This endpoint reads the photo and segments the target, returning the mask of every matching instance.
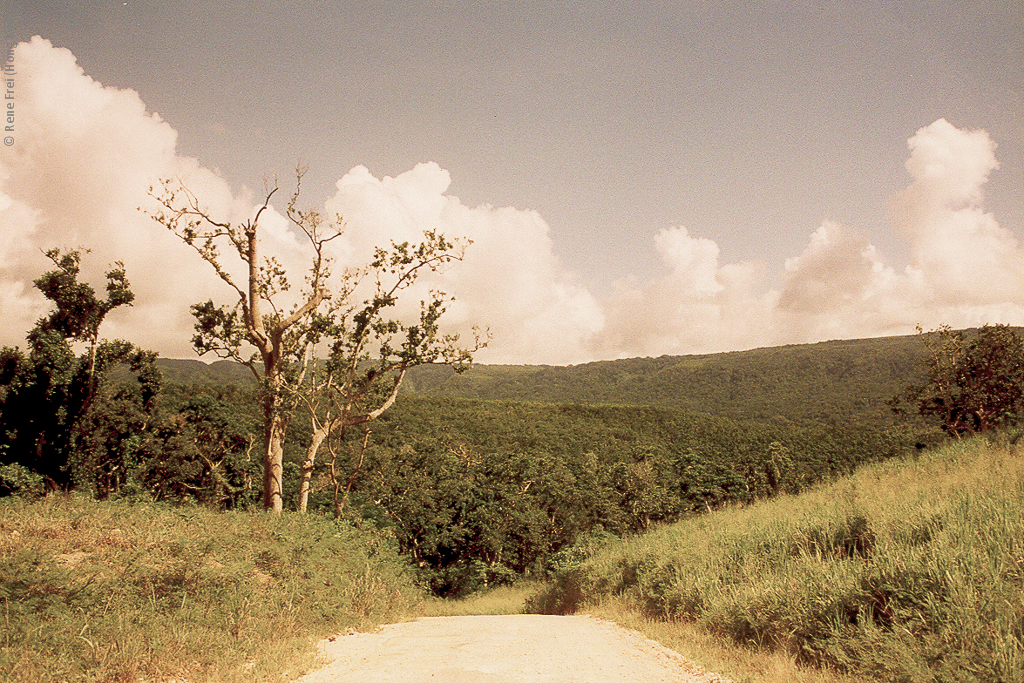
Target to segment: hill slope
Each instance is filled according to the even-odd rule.
[[[531,602],[535,612],[573,613],[607,601],[620,600],[634,611],[678,625],[691,625],[743,645],[789,653],[796,661],[884,681],[930,681],[987,682],[1024,680],[1024,591],[1024,446],[975,438],[916,455],[870,465],[831,485],[682,520],[645,535],[609,541],[578,564],[569,566]]]
[[[475,366],[462,376],[440,367],[417,368],[407,380],[406,391],[415,394],[513,400],[654,405],[745,420],[826,423],[845,422],[851,419],[889,420],[892,416],[884,402],[908,383],[920,380],[923,346],[917,335],[885,338],[827,342],[715,354],[604,361],[566,367],[536,366]]]
[[[248,368],[236,362],[225,360],[219,360],[208,364],[197,359],[180,359],[158,358],[157,365],[161,370],[166,381],[174,384],[189,385],[193,384],[222,386],[223,385],[247,385],[254,382],[253,375]]]
[[[606,403],[666,406],[690,412],[747,420],[809,423],[840,423],[855,419],[891,421],[892,416],[884,401],[921,376],[922,343],[917,336],[835,341],[714,354],[602,361],[572,366],[476,365],[460,376],[447,367],[431,366],[413,368],[404,385],[404,392],[413,395],[566,403]],[[209,365],[197,360],[160,359],[158,363],[168,382],[178,384],[251,384],[253,376],[240,365],[222,360]]]

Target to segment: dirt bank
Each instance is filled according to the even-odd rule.
[[[319,644],[328,665],[299,679],[294,683],[405,683],[409,681],[443,681],[447,683],[638,683],[729,683],[688,662],[681,655],[619,625],[587,616],[510,615],[506,616],[439,617],[386,626],[373,633],[342,635]]]

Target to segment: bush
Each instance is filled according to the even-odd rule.
[[[31,498],[42,496],[45,490],[45,482],[43,476],[17,463],[6,465],[0,465],[0,496],[13,495]]]
[[[924,383],[909,386],[890,402],[897,413],[907,412],[907,408],[932,419],[951,436],[958,437],[986,432],[1018,422],[1024,415],[1024,341],[1011,327],[1004,325],[985,326],[975,332],[953,331],[948,326],[922,336],[928,351],[926,361],[928,376]]]

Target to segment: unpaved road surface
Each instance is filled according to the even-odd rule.
[[[728,683],[723,679],[700,669],[675,652],[618,625],[586,616],[511,615],[505,616],[445,617],[423,618],[418,621],[384,626],[376,632],[337,636],[321,643],[321,651],[328,665],[299,679],[294,683],[386,683],[435,681],[447,683]]]

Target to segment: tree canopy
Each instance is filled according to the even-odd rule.
[[[927,378],[923,383],[910,385],[890,402],[894,410],[903,413],[913,411],[933,420],[950,435],[957,438],[991,430],[1019,421],[1024,414],[1024,340],[1007,325],[987,325],[975,331],[955,331],[945,326],[927,334],[919,330],[928,351],[926,358]]]
[[[0,353],[0,464],[6,466],[7,477],[19,474],[23,483],[31,472],[51,487],[90,486],[100,495],[121,482],[125,471],[110,459],[111,444],[96,438],[96,427],[114,404],[125,396],[121,390],[106,381],[111,368],[122,363],[138,375],[138,391],[134,396],[136,418],[144,421],[154,406],[153,399],[160,388],[160,375],[154,364],[156,354],[143,350],[124,340],[101,340],[98,331],[108,313],[135,300],[122,263],[115,263],[106,274],[106,298],[100,298],[92,286],[79,280],[81,252],[54,249],[45,253],[57,268],[41,275],[33,284],[55,305],[27,334],[28,353],[6,346]],[[77,343],[87,344],[87,350],[77,356],[73,347]]]

